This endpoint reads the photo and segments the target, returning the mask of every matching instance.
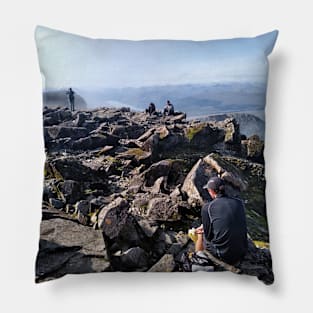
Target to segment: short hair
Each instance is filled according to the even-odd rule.
[[[213,190],[218,194],[223,195],[225,194],[225,185],[220,185],[217,189]]]

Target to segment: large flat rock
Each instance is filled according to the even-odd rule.
[[[54,218],[41,221],[40,230],[40,239],[39,250],[36,262],[36,282],[39,282],[60,277],[66,274],[82,273],[101,272],[108,270],[110,265],[106,258],[106,251],[104,242],[101,231],[92,229],[92,228],[83,226],[73,221],[60,218]]]

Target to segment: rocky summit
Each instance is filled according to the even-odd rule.
[[[43,122],[46,158],[44,170],[44,181],[40,246],[37,258],[36,275],[37,282],[59,277],[67,273],[118,271],[182,271],[181,257],[185,252],[194,250],[194,245],[187,235],[188,229],[201,225],[201,206],[211,198],[202,187],[210,177],[220,175],[227,183],[227,193],[244,198],[250,241],[248,255],[242,263],[242,272],[257,276],[266,283],[272,283],[271,258],[268,248],[268,230],[266,220],[264,163],[263,154],[264,143],[258,135],[248,137],[240,132],[240,124],[233,117],[220,121],[187,120],[184,112],[176,112],[173,116],[150,115],[143,112],[135,112],[127,108],[102,108],[91,110],[72,111],[62,107],[51,108],[45,107],[43,111]]]

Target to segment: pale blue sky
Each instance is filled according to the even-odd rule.
[[[277,35],[277,30],[254,38],[203,41],[161,40],[130,41],[126,40],[92,39],[70,34],[40,26],[38,26],[35,33],[40,65],[44,80],[45,89],[55,89],[71,87],[76,88],[93,89],[111,87],[133,87],[161,85],[195,84],[199,83],[203,84],[215,82],[249,82],[266,83],[268,67],[267,62],[267,55],[272,51]]]

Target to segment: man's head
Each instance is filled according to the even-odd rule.
[[[212,198],[213,199],[214,199],[219,195],[224,195],[225,193],[225,184],[224,180],[218,177],[212,177],[203,188],[208,190],[209,193]]]

